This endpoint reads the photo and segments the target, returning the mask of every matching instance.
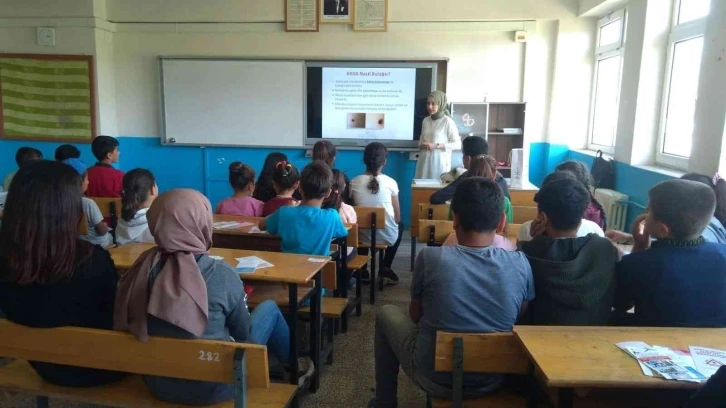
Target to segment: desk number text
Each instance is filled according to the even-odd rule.
[[[199,352],[199,360],[204,361],[210,361],[219,362],[220,360],[219,353],[206,352],[201,350]]]

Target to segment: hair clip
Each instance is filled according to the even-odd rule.
[[[278,162],[275,167],[278,169],[280,169],[282,167],[287,166],[287,162],[283,160],[283,161]]]
[[[333,193],[337,195],[339,194],[339,190],[334,190]]]

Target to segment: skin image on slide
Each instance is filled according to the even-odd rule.
[[[347,113],[347,122],[346,129],[362,129],[366,128],[366,113]]]
[[[385,128],[385,114],[381,113],[367,113],[365,121],[365,128],[372,130],[381,130]]]

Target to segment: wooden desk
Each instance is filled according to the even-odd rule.
[[[321,306],[322,268],[328,262],[310,262],[307,258],[319,258],[330,262],[330,257],[290,254],[278,252],[268,252],[248,250],[239,250],[219,248],[212,248],[209,255],[224,256],[224,262],[235,268],[237,264],[236,257],[257,256],[273,264],[273,267],[260,269],[252,273],[239,273],[240,277],[245,281],[281,282],[288,285],[288,323],[290,331],[290,348],[291,384],[297,384],[298,351],[297,346],[297,317],[300,306],[305,300],[310,299],[311,329],[310,342],[312,350],[311,357],[316,368],[312,381],[311,389],[314,393],[319,388],[320,380],[321,328],[322,311]],[[143,252],[155,246],[154,244],[131,244],[110,249],[109,251],[117,269],[122,270],[129,269]],[[309,283],[314,281],[314,287],[309,296],[298,297],[298,286]]]
[[[411,212],[410,233],[412,238],[411,251],[411,270],[413,270],[416,254],[416,244],[418,236],[418,220],[427,218],[419,213],[419,205],[423,203],[429,203],[431,197],[434,193],[447,185],[443,183],[437,186],[411,184]],[[522,188],[510,188],[510,200],[512,206],[534,206],[534,196],[538,190],[536,186],[526,181],[524,181]]]
[[[642,341],[649,344],[688,350],[688,346],[701,346],[719,349],[726,349],[726,329],[650,328],[622,327],[559,327],[515,326],[514,330],[534,365],[537,374],[546,386],[560,389],[559,407],[571,407],[573,388],[630,388],[671,389],[697,389],[701,384],[644,376],[636,360],[618,348],[615,344],[626,341]]]

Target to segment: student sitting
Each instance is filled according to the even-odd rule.
[[[433,397],[451,399],[451,374],[434,372],[434,360],[437,331],[470,333],[509,332],[520,313],[534,297],[535,291],[530,265],[522,253],[505,251],[492,246],[496,230],[504,227],[505,218],[501,210],[504,194],[494,181],[483,178],[468,178],[460,182],[452,201],[455,228],[459,245],[442,247],[424,247],[417,257],[413,274],[409,315],[396,306],[386,305],[380,308],[376,317],[375,344],[376,397],[368,407],[391,408],[397,406],[397,389],[399,366],[421,388]],[[496,374],[474,375],[466,374],[464,380],[466,397],[484,394],[498,388],[503,376]]]
[[[272,175],[275,170],[278,163],[287,161],[287,158],[285,154],[278,152],[269,153],[266,158],[261,172],[257,181],[253,195],[254,198],[263,202],[267,202],[278,194],[274,188]]]
[[[357,215],[353,207],[344,202],[343,197],[348,196],[348,186],[347,186],[344,173],[336,169],[332,169],[332,191],[329,197],[325,199],[322,205],[322,209],[331,208],[338,211],[342,222],[346,224],[357,224]]]
[[[56,161],[61,162],[64,160],[74,158],[79,159],[82,153],[74,146],[69,144],[65,144],[56,148],[54,156]]]
[[[592,193],[593,189],[594,180],[584,163],[577,161],[566,161],[557,166],[556,171],[567,171],[573,174],[586,188],[590,194],[590,202],[583,218],[593,222],[599,226],[604,232],[606,229],[606,215],[604,209],[601,204],[597,201]]]
[[[118,245],[125,245],[129,243],[155,243],[154,239],[149,229],[147,218],[147,212],[149,208],[158,195],[158,188],[154,176],[149,170],[143,169],[133,169],[124,175],[123,184],[121,218],[118,223],[116,230],[116,240]]]
[[[713,189],[701,183],[677,179],[660,182],[649,191],[649,203],[647,214],[637,218],[633,225],[634,246],[631,254],[624,256],[616,269],[617,279],[617,290],[615,310],[623,323],[631,323],[640,326],[675,327],[726,327],[726,245],[706,242],[702,234],[714,214],[716,200]],[[624,313],[635,305],[635,314],[629,320]],[[657,240],[651,243],[651,236]]]
[[[541,235],[544,231],[545,225],[541,223],[539,219],[534,219],[536,220],[524,222],[521,226],[518,232],[517,239],[520,243],[531,241],[533,236]],[[594,222],[583,218],[581,223],[576,233],[576,237],[584,237],[590,234],[595,234],[601,237],[605,236],[603,230]],[[549,182],[565,179],[577,180],[575,176],[570,172],[564,171],[557,171],[547,176],[542,183],[542,189]]]
[[[340,218],[337,211],[330,209],[321,209],[322,201],[331,194],[332,174],[330,169],[324,162],[316,161],[306,166],[302,171],[299,190],[303,199],[298,206],[289,206],[281,207],[271,215],[260,222],[259,228],[280,236],[282,252],[291,253],[327,256],[330,250],[331,241],[335,238],[347,236],[347,231]]]
[[[472,159],[481,155],[488,155],[489,149],[488,143],[483,137],[475,136],[469,136],[462,140],[463,163],[467,171],[447,186],[436,192],[430,197],[430,204],[443,204],[451,200],[457,187],[465,178],[470,176],[468,172]],[[509,186],[503,176],[497,171],[494,180],[495,180],[502,190],[506,198],[510,199]]]
[[[383,144],[375,142],[367,145],[364,151],[363,160],[366,167],[366,173],[355,177],[350,184],[353,201],[356,206],[367,207],[383,207],[386,213],[385,228],[377,228],[377,244],[385,244],[389,246],[385,251],[383,263],[380,267],[379,275],[385,284],[395,284],[399,283],[399,278],[391,268],[399,245],[402,238],[404,227],[401,221],[398,185],[394,179],[381,173],[387,162],[387,150]],[[359,229],[359,236],[361,246],[370,245],[371,239],[371,229]],[[359,254],[368,255],[368,248],[359,248]],[[363,270],[361,275],[366,279],[369,271]]]
[[[312,150],[312,161],[320,160],[323,161],[335,172],[335,163],[337,155],[337,150],[334,144],[327,140],[322,140],[315,143]],[[353,203],[352,202],[348,194],[342,196],[343,202],[349,205]],[[342,172],[346,185],[350,185],[350,180],[346,174]]]
[[[218,203],[215,213],[219,214],[237,216],[243,216],[258,217],[262,216],[263,207],[264,203],[252,197],[255,187],[254,181],[255,177],[255,171],[249,166],[245,165],[240,162],[233,162],[229,167],[229,181],[234,191],[233,196],[225,199]]]
[[[521,249],[528,257],[534,278],[537,297],[529,306],[527,313],[520,321],[524,324],[549,325],[608,325],[615,294],[615,265],[619,259],[618,252],[608,239],[592,234],[582,237],[576,235],[590,201],[590,193],[582,183],[577,180],[565,178],[545,184],[533,198],[538,206],[537,222],[544,226],[543,233],[522,245]]]
[[[248,342],[267,345],[269,351],[281,361],[287,362],[290,347],[289,328],[274,301],[268,300],[257,306],[252,314],[249,313],[243,284],[237,272],[225,263],[209,257],[208,252],[212,245],[213,222],[210,201],[199,192],[185,189],[175,189],[160,195],[154,202],[148,212],[149,227],[158,246],[143,253],[119,282],[115,305],[114,330],[131,332],[141,341],[148,341],[149,336],[156,336],[187,339],[197,338],[222,341]],[[213,404],[232,399],[234,395],[234,385],[154,376],[144,376],[144,381],[155,397],[177,404],[192,405]],[[312,364],[308,358],[303,358],[300,366],[308,377],[312,372]]]
[[[21,168],[34,162],[43,159],[42,153],[38,150],[34,148],[28,147],[22,147],[17,150],[15,157],[16,162],[19,168]],[[17,170],[6,176],[3,182],[3,188],[5,191],[9,191],[11,183],[14,177],[17,172]]]
[[[123,172],[112,167],[112,163],[118,163],[120,154],[118,140],[108,136],[97,136],[93,141],[91,146],[93,154],[98,161],[96,164],[88,169],[89,185],[87,195],[91,197],[105,197],[120,198],[123,187]]]
[[[292,196],[299,187],[300,175],[296,167],[285,161],[280,161],[272,174],[273,185],[277,195],[264,203],[262,214],[263,218],[269,216],[282,206],[294,205],[298,202]]]
[[[118,275],[111,257],[104,249],[79,239],[79,221],[83,216],[83,206],[80,194],[80,177],[74,169],[64,164],[50,161],[39,161],[21,168],[16,175],[6,201],[3,225],[0,231],[0,308],[11,322],[31,327],[44,328],[71,326],[111,330],[112,326]],[[42,379],[51,383],[63,386],[85,387],[109,383],[120,378],[125,374],[108,371],[31,361],[31,365]],[[50,341],[48,347],[55,347]]]
[[[108,247],[112,242],[112,238],[109,233],[109,229],[107,225],[104,221],[103,216],[96,202],[89,198],[82,196],[83,211],[86,219],[88,234],[79,237],[95,245],[99,245],[103,247]],[[78,159],[66,159],[62,163],[73,168],[81,177],[81,196],[87,191],[89,184],[88,172],[84,163]]]

